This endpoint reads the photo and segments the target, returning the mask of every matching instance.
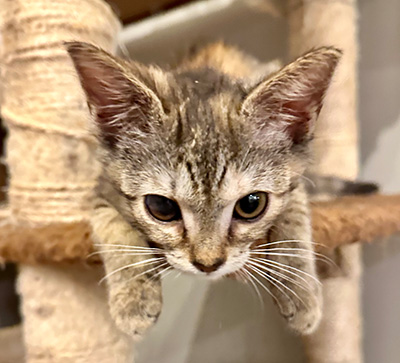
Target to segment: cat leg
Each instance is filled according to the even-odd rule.
[[[158,257],[152,254],[147,245],[138,232],[133,229],[115,209],[103,200],[99,200],[95,206],[91,221],[94,240],[98,248],[103,260],[106,274],[104,278],[107,283],[110,312],[117,325],[122,331],[135,338],[140,338],[156,321],[161,311],[162,303],[161,281],[158,272],[165,260],[162,256]],[[142,250],[133,247],[142,247]]]
[[[316,270],[316,259],[312,241],[311,226],[307,198],[301,185],[293,191],[285,212],[279,217],[275,225],[270,230],[269,247],[267,244],[267,252],[264,256],[267,275],[269,282],[269,288],[276,299],[275,301],[282,315],[293,330],[301,334],[309,334],[317,327],[321,319],[322,299],[321,289]]]

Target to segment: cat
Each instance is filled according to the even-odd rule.
[[[275,70],[232,47],[219,43],[210,45],[193,54],[176,67],[168,70],[119,59],[92,45],[78,42],[69,42],[66,46],[75,67],[94,119],[91,132],[99,139],[98,157],[104,168],[99,180],[92,221],[93,237],[98,245],[104,262],[111,314],[120,329],[133,337],[141,337],[156,321],[162,307],[161,272],[172,268],[211,279],[233,276],[270,293],[288,326],[298,333],[307,334],[315,330],[321,316],[321,291],[316,270],[316,255],[313,249],[310,218],[304,173],[312,157],[311,146],[316,121],[342,51],[332,47],[323,47],[312,50],[281,69]],[[339,193],[352,183],[326,180],[330,194]]]

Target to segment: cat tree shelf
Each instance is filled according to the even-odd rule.
[[[361,196],[343,197],[330,201],[312,203],[313,227],[313,240],[323,245],[318,247],[319,252],[328,254],[333,249],[340,246],[361,241],[368,242],[400,232],[400,195],[373,195],[369,196]],[[59,262],[68,263],[80,261],[88,263],[99,263],[100,259],[93,257],[87,258],[93,250],[89,223],[85,221],[70,223],[53,223],[41,226],[14,224],[9,211],[5,207],[0,214],[0,262],[13,262],[34,264]]]

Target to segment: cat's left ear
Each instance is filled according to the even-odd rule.
[[[253,89],[244,101],[241,110],[242,114],[256,129],[258,134],[275,135],[281,135],[295,144],[303,143],[310,139],[314,130],[315,122],[321,109],[323,100],[335,69],[341,56],[341,51],[335,48],[323,47],[309,52],[284,68],[273,76],[263,81]]]

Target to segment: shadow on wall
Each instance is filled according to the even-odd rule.
[[[400,2],[396,0],[371,0],[360,2],[360,36],[361,46],[360,69],[360,141],[362,174],[363,178],[379,182],[384,192],[399,192],[400,188],[400,68]],[[381,362],[390,363],[399,363],[400,348],[398,344],[400,333],[398,321],[395,317],[400,316],[400,290],[393,285],[396,278],[400,273],[400,245],[398,236],[364,248],[363,310],[364,314],[364,341],[365,363]]]
[[[126,44],[130,57],[135,60],[147,63],[155,62],[161,65],[168,64],[173,64],[180,60],[193,46],[221,40],[240,47],[240,48],[262,60],[268,60],[285,57],[287,52],[287,32],[286,21],[281,18],[275,18],[244,5],[240,2],[236,1],[233,5],[210,14],[200,20],[195,18],[184,21],[180,20],[179,26],[168,25],[164,30],[151,33],[131,40],[128,26],[121,38]],[[263,46],[260,48],[260,35],[263,39]]]

